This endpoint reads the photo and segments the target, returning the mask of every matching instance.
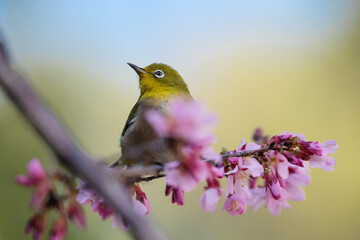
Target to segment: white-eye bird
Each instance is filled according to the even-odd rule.
[[[157,135],[147,121],[145,117],[146,110],[155,109],[161,111],[166,111],[169,100],[175,97],[181,97],[188,101],[193,100],[188,89],[187,85],[177,71],[167,65],[154,63],[142,69],[134,64],[128,63],[136,72],[139,77],[140,96],[131,111],[128,117],[122,133],[120,143],[122,155],[118,161],[111,165],[112,168],[119,165],[126,166],[137,164],[149,165],[154,164],[161,164],[177,160],[177,155],[168,145],[164,138]]]

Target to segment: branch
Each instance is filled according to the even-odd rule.
[[[165,239],[164,235],[157,230],[145,219],[137,214],[131,206],[125,186],[119,183],[115,177],[108,175],[104,169],[98,167],[94,157],[90,156],[82,150],[75,140],[45,104],[43,100],[36,94],[24,78],[15,72],[10,65],[5,46],[0,41],[0,85],[13,103],[24,116],[43,139],[58,158],[58,161],[71,171],[84,179],[99,193],[105,198],[118,214],[120,214],[131,227],[132,236],[137,239]]]
[[[270,150],[276,150],[279,148],[275,147],[275,149],[273,144],[271,144],[256,150],[246,150],[234,153],[226,153],[221,155],[222,159],[226,159],[232,157],[248,157],[256,155],[262,154]]]

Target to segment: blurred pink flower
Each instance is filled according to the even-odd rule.
[[[233,170],[226,173],[228,181],[228,184],[226,189],[229,194],[235,195],[245,201],[247,200],[245,199],[251,198],[251,194],[249,190],[249,177],[246,172],[239,168],[238,164]]]
[[[46,220],[43,214],[36,214],[31,218],[29,219],[25,228],[25,232],[26,234],[30,234],[32,231],[32,235],[34,240],[38,240],[41,239],[42,236],[46,225]]]
[[[94,200],[96,195],[95,191],[92,190],[87,188],[85,182],[78,178],[77,179],[77,184],[76,188],[78,191],[78,193],[76,197],[77,202],[83,205],[87,204]]]
[[[173,162],[166,164],[165,168],[166,174],[166,184],[175,188],[180,188],[185,191],[189,191],[195,188],[199,181],[205,180],[208,175],[209,169],[206,162],[200,160],[194,159],[193,161],[179,162]]]
[[[259,177],[264,171],[263,167],[256,159],[247,157],[232,157],[229,161],[231,164],[232,170],[226,172],[225,175],[227,176],[228,180],[227,190],[229,194],[237,196],[240,199],[246,204],[246,200],[251,198],[252,196],[249,189],[249,181],[250,177]],[[245,140],[242,139],[241,143],[235,152],[238,152],[246,150],[255,150],[260,148],[260,146],[254,143],[245,144]]]
[[[317,142],[305,141],[300,139],[299,142],[300,149],[306,153],[308,153],[310,155],[315,155],[322,156],[322,149],[319,143]]]
[[[279,183],[276,183],[277,186],[276,187],[279,191],[277,196],[279,196],[278,200],[274,198],[274,195],[272,191],[269,191],[269,187],[268,189],[267,187],[265,200],[266,206],[271,214],[274,215],[278,215],[280,212],[282,207],[286,209],[292,208],[291,207],[287,202],[288,197],[289,199],[289,195],[287,192],[284,188],[280,187]]]
[[[35,187],[34,192],[30,201],[30,207],[33,209],[41,209],[46,203],[45,201],[51,192],[53,188],[51,183],[46,174],[39,160],[37,159],[32,159],[27,166],[28,175],[20,175],[15,178],[17,183],[26,187]]]
[[[67,210],[67,215],[70,220],[74,220],[79,228],[85,228],[86,226],[86,220],[83,208],[77,203],[77,202],[73,201],[69,203]]]
[[[41,183],[45,180],[46,180],[46,174],[39,160],[35,158],[28,163],[27,167],[28,175],[20,175],[16,177],[16,182],[22,185],[27,186],[35,186]]]
[[[282,192],[279,180],[274,174],[272,170],[271,170],[265,174],[266,188],[267,192],[271,193],[272,197],[276,200],[280,199],[281,197]]]
[[[171,192],[172,194],[172,203],[176,203],[177,205],[182,206],[184,203],[184,191],[180,188],[175,188],[171,186],[167,185],[166,187],[165,194],[167,197]]]
[[[270,164],[270,168],[276,173],[276,175],[284,179],[286,179],[289,175],[289,170],[290,164],[286,158],[281,154],[277,151],[270,150],[272,151],[265,153],[264,152],[265,157],[266,157]]]
[[[291,153],[288,151],[284,150],[282,153],[282,154],[288,161],[290,163],[297,166],[303,167],[303,161],[295,155]]]
[[[146,196],[146,195],[140,188],[139,184],[134,184],[134,189],[136,196],[136,200],[140,202],[139,203],[143,205],[146,209],[145,213],[142,214],[147,215],[150,211],[150,206],[149,201]],[[135,203],[134,205],[136,205]],[[141,210],[140,212],[142,212]]]
[[[265,173],[265,187],[256,187],[250,191],[254,194],[253,199],[247,200],[248,204],[253,206],[255,212],[263,203],[265,198],[265,204],[269,211],[273,215],[278,215],[280,212],[282,207],[287,209],[291,207],[287,202],[287,200],[290,196],[288,192],[280,185],[281,178],[278,179],[271,170]]]
[[[93,210],[93,212],[97,212],[102,219],[103,221],[114,214],[114,211],[111,206],[100,197],[99,196],[95,196],[97,197],[92,201],[91,206]]]
[[[208,188],[202,196],[200,200],[200,203],[202,208],[204,212],[215,212],[216,210],[217,204],[222,194],[222,190],[218,187],[219,188]]]
[[[104,199],[97,194],[94,190],[88,188],[88,187],[85,182],[84,183],[81,179],[77,179],[78,185],[77,184],[78,193],[76,197],[77,202],[83,205],[85,205],[90,203],[93,210],[93,212],[97,212],[102,219],[104,220],[113,215],[114,213],[113,209],[106,203]]]
[[[310,184],[311,177],[307,171],[307,168],[295,167],[291,166],[293,167],[289,167],[290,173],[288,177],[285,181],[286,186],[285,187],[286,190],[289,194],[289,199],[295,201],[301,201],[305,200],[305,193],[303,189],[302,190],[302,186],[306,186]]]
[[[116,226],[116,221],[118,222],[118,226],[125,231],[128,227],[128,223],[124,222],[122,216],[117,216],[112,207],[100,196],[96,192],[92,190],[87,187],[86,183],[79,179],[77,179],[78,183],[77,190],[78,188],[78,193],[76,198],[77,202],[84,205],[91,203],[91,205],[93,212],[97,212],[102,219],[104,220],[108,218],[112,218],[112,227]],[[134,200],[132,198],[132,206],[136,212],[140,215],[144,216],[148,214],[150,210],[150,205],[145,193],[141,190],[138,184],[134,184],[131,195],[136,195]]]
[[[67,224],[65,216],[61,215],[54,221],[50,234],[50,240],[60,240],[64,239],[67,233]]]
[[[222,195],[223,191],[220,187],[220,184],[217,178],[222,178],[224,175],[224,167],[216,168],[218,167],[213,166],[209,166],[210,168],[210,173],[211,173],[207,178],[207,186],[205,187],[205,191],[200,200],[200,204],[204,212],[214,212],[216,211],[217,203],[219,202],[220,198]]]
[[[266,188],[264,187],[257,187],[250,189],[250,190],[252,197],[253,198],[247,199],[247,204],[253,207],[254,212],[256,212],[265,202],[266,192]]]
[[[148,121],[158,134],[162,136],[176,138],[192,144],[208,144],[215,141],[213,134],[209,133],[209,129],[216,123],[216,118],[214,114],[209,113],[203,105],[195,101],[189,102],[183,100],[179,98],[175,98],[170,102],[169,107],[165,115],[158,111],[154,110],[149,111],[146,115]]]
[[[327,171],[333,171],[336,164],[336,163],[335,159],[327,154],[334,154],[334,152],[338,149],[338,145],[337,145],[335,140],[330,140],[323,142],[321,145],[322,151],[322,155],[320,156],[316,155],[312,155],[310,158],[310,167],[317,168],[321,168]]]
[[[235,195],[229,194],[227,197],[223,206],[223,210],[226,210],[230,215],[234,216],[243,214],[247,209],[247,205],[244,199],[241,198]]]

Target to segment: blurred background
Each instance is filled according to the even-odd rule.
[[[106,1],[36,0],[0,0],[0,29],[9,46],[16,68],[29,79],[31,83],[68,126],[86,150],[100,157],[119,152],[119,137],[128,114],[139,95],[136,73],[125,63],[129,62],[142,66],[155,62],[167,63],[177,69],[187,82],[194,97],[205,102],[219,117],[220,121],[215,131],[218,139],[217,150],[224,146],[230,149],[236,148],[242,138],[250,140],[254,128],[261,127],[270,135],[278,134],[285,130],[305,134],[309,140],[338,140],[339,149],[335,156],[337,163],[334,173],[312,168],[312,184],[305,188],[307,199],[303,202],[291,202],[292,208],[274,218],[264,207],[255,214],[251,208],[242,216],[233,217],[221,210],[222,200],[216,213],[203,213],[199,204],[202,186],[186,195],[185,205],[181,207],[171,204],[171,199],[164,196],[164,179],[142,184],[152,207],[150,218],[173,239],[336,239],[360,239],[360,174],[355,170],[360,168],[360,162],[358,158],[360,123],[360,2],[344,0],[274,1]],[[33,157],[39,157],[47,168],[57,166],[48,148],[0,90],[0,239],[31,239],[23,233],[25,223],[32,213],[27,209],[31,192],[15,184],[14,176],[25,172],[26,163]],[[71,225],[67,239],[129,239],[129,235],[118,229],[112,229],[109,222],[104,223],[87,208],[88,226],[84,232]]]

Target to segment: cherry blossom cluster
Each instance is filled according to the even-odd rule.
[[[98,194],[88,186],[85,182],[80,179],[77,179],[78,183],[77,190],[78,188],[78,194],[76,199],[79,203],[83,205],[90,204],[92,209],[94,213],[98,213],[98,214],[104,221],[108,218],[112,219],[112,225],[114,228],[118,226],[123,230],[128,230],[128,225],[121,216],[115,213],[112,207]],[[147,215],[150,211],[150,207],[149,202],[144,192],[140,188],[139,184],[134,184],[128,188],[129,192],[129,197],[133,197],[135,195],[131,202],[136,212],[141,216]]]
[[[49,233],[49,239],[54,240],[61,240],[66,236],[68,220],[74,221],[80,229],[84,229],[86,226],[86,219],[82,208],[76,200],[77,191],[73,180],[67,175],[59,171],[53,172],[45,172],[39,160],[37,159],[32,159],[27,166],[28,175],[20,175],[16,177],[16,182],[23,186],[33,188],[34,191],[30,201],[30,209],[36,212],[28,221],[26,225],[25,232],[32,235],[35,240],[41,239],[45,232],[49,221],[51,220],[51,211],[56,212],[56,218],[52,220],[52,224]],[[63,184],[66,190],[64,193],[60,194],[55,186],[55,182],[59,182]]]
[[[170,140],[174,149],[179,155],[179,161],[166,164],[165,168],[166,176],[166,195],[173,193],[171,202],[184,205],[184,192],[192,190],[200,181],[207,180],[205,191],[200,200],[201,206],[205,212],[216,211],[216,207],[222,195],[227,196],[222,209],[234,216],[242,214],[246,211],[249,204],[256,210],[265,203],[271,214],[276,215],[280,213],[281,208],[291,208],[287,200],[300,201],[306,199],[302,187],[310,183],[309,167],[321,168],[328,171],[332,171],[336,163],[333,157],[329,156],[337,150],[337,146],[334,140],[327,141],[321,144],[317,142],[307,141],[303,135],[298,135],[285,132],[270,139],[263,135],[261,130],[257,129],[254,134],[255,143],[246,143],[244,139],[235,151],[225,152],[221,155],[216,154],[211,146],[216,138],[209,132],[216,119],[214,115],[206,111],[202,104],[195,102],[185,102],[176,98],[170,105],[169,110],[165,114],[158,111],[150,111],[147,115],[148,121],[159,135]],[[225,191],[220,186],[219,179],[226,176],[228,184]]]

